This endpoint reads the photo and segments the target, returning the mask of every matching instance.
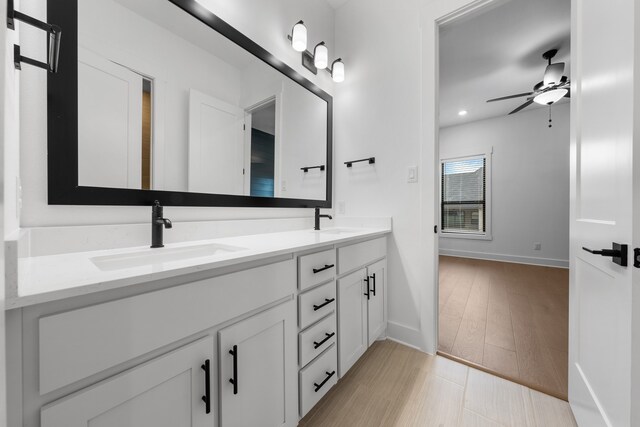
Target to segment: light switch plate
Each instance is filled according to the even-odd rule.
[[[337,214],[345,214],[346,209],[345,205],[345,201],[338,201],[337,204]]]
[[[409,166],[407,172],[407,182],[410,183],[414,183],[418,182],[418,167],[416,166]]]

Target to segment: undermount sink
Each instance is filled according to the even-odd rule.
[[[219,255],[245,250],[247,248],[218,244],[204,244],[185,247],[150,249],[127,253],[95,257],[90,259],[100,270],[107,271],[117,270],[165,263]]]
[[[352,228],[329,228],[331,229],[318,230],[314,230],[315,233],[332,235],[347,234],[351,234],[359,232],[363,230]]]

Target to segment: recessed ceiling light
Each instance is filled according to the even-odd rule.
[[[469,113],[465,110],[462,110],[458,112],[458,115],[461,116],[465,116]]]

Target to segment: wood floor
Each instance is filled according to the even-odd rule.
[[[569,293],[568,270],[564,269],[440,256],[439,350],[481,366],[529,386],[567,400],[568,386],[568,301]]]
[[[567,402],[558,399],[439,356],[431,356],[408,347],[389,341],[380,341],[375,343],[339,382],[300,422],[299,426],[307,427],[326,426],[364,427],[387,426],[409,427],[454,426],[496,427],[502,426],[553,427],[577,426]]]

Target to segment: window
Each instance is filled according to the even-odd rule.
[[[487,192],[488,183],[487,170],[487,157],[483,155],[475,157],[443,160],[441,164],[441,232],[449,237],[459,237],[490,238],[488,215],[489,210]]]

